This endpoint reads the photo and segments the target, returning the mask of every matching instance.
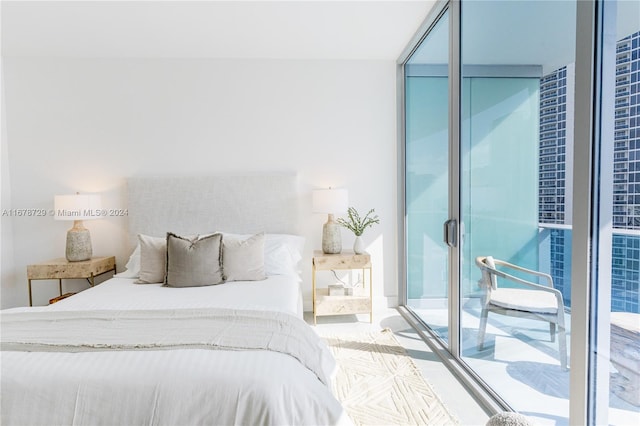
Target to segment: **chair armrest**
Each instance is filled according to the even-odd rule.
[[[495,264],[507,268],[515,270],[537,276],[545,278],[549,287],[554,288],[553,280],[551,276],[548,274],[534,270],[529,269],[500,260],[494,259]],[[524,280],[522,281],[529,282]],[[506,274],[510,276],[512,275]]]
[[[563,297],[561,292],[555,288],[531,282],[514,276],[501,271],[496,270],[483,265],[486,270],[490,273],[502,278],[525,286],[537,290],[552,293],[556,298],[558,306],[562,311],[564,308]]]

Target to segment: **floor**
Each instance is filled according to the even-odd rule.
[[[374,322],[370,324],[368,315],[349,315],[318,317],[317,325],[313,326],[313,315],[309,312],[305,313],[305,320],[320,333],[346,333],[376,331],[386,328],[391,329],[399,342],[407,351],[421,371],[427,382],[431,384],[451,412],[457,416],[462,425],[484,425],[487,421],[489,416],[482,407],[459,381],[440,359],[438,355],[431,351],[429,347],[396,309],[389,308],[374,312]]]
[[[461,322],[462,329],[461,348],[464,361],[516,410],[532,419],[539,425],[563,426],[568,424],[569,401],[569,371],[560,370],[557,342],[550,342],[548,326],[543,322],[490,314],[484,351],[477,351],[476,340],[479,323],[479,308],[468,304],[462,313]],[[640,412],[638,408],[624,401],[611,393],[609,397],[608,423],[612,425],[640,425]],[[428,324],[441,332],[446,334],[447,318],[447,311],[438,309],[413,309]],[[566,313],[565,320],[568,329],[567,340],[570,353],[570,315]]]

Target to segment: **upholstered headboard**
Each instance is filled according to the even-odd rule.
[[[164,236],[168,231],[189,235],[220,231],[235,233],[252,233],[261,232],[298,234],[298,196],[297,178],[293,175],[252,175],[248,176],[158,177],[133,177],[128,179],[129,232],[130,242],[135,245],[139,233],[155,236]]]

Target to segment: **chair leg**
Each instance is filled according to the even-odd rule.
[[[550,340],[551,342],[555,342],[556,328],[556,324],[551,322],[550,325]]]
[[[484,349],[484,341],[486,332],[486,328],[488,319],[488,310],[485,308],[483,308],[481,314],[480,323],[478,333],[477,346],[477,350],[480,351]]]
[[[567,364],[568,364],[566,332],[564,321],[564,314],[565,313],[561,312],[558,317],[559,341],[559,351],[561,368],[564,372],[568,370]]]

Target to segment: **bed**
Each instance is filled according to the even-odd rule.
[[[133,253],[124,272],[99,285],[47,307],[18,308],[2,311],[2,424],[143,424],[166,425],[217,424],[349,424],[346,414],[330,390],[329,381],[336,365],[327,347],[302,318],[300,279],[296,266],[304,239],[296,236],[297,189],[295,176],[247,176],[243,177],[139,178],[128,180],[129,226]],[[194,255],[188,251],[187,267],[176,268],[183,242],[189,251],[201,244],[211,248],[217,240],[222,260],[233,259],[234,240],[243,246],[254,240],[261,241],[264,277],[256,278],[237,264],[228,263],[229,274],[221,284],[190,286],[184,279],[198,283],[201,276],[189,262]],[[140,283],[150,262],[141,235],[165,240],[165,280],[172,286],[156,282]],[[256,260],[242,252],[247,266]]]

